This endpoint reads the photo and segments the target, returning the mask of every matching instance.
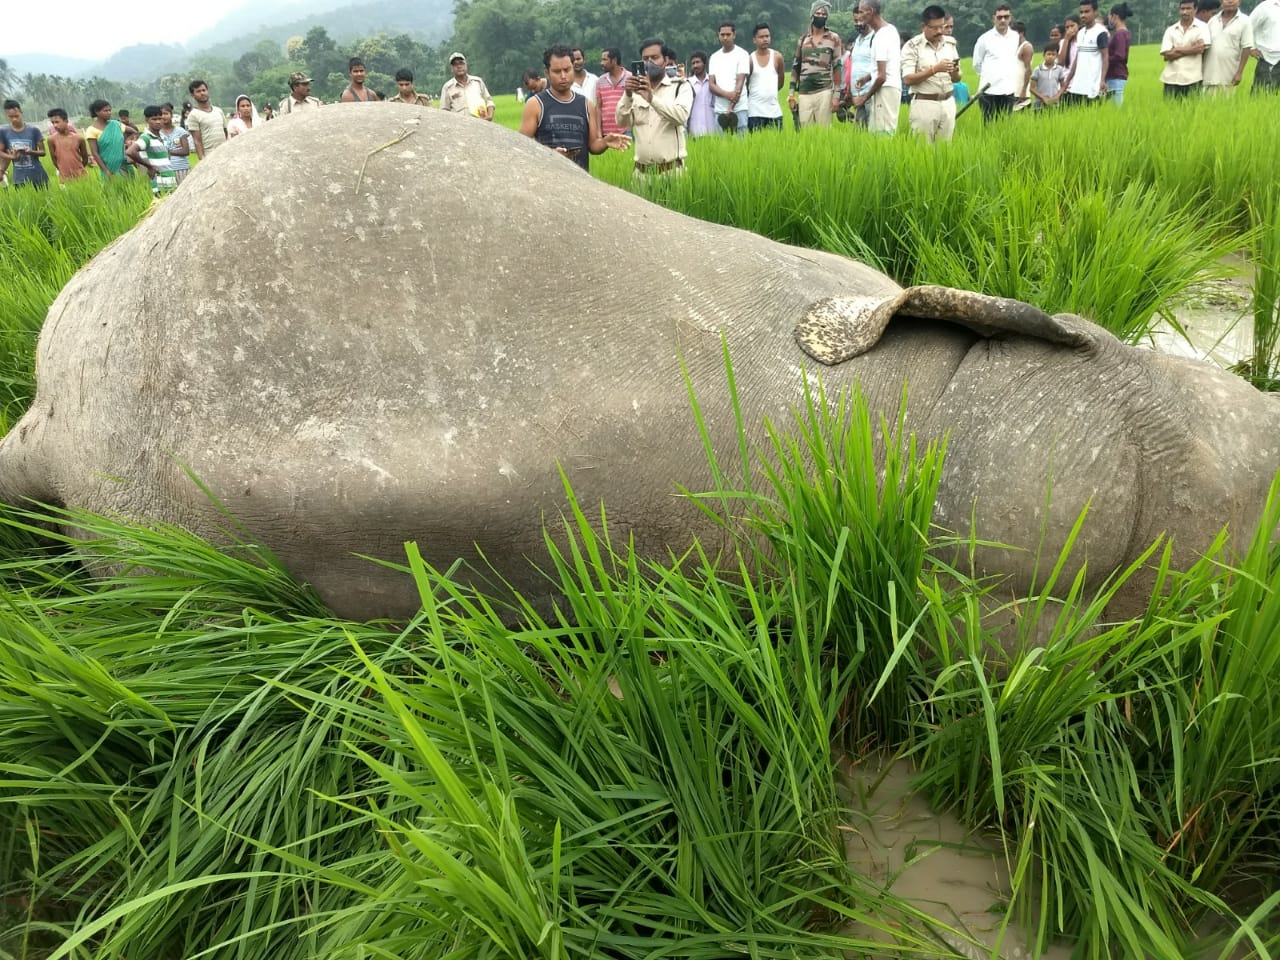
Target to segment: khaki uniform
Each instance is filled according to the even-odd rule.
[[[493,107],[494,102],[483,80],[474,76],[468,76],[466,84],[459,84],[455,77],[444,83],[440,98],[440,107],[443,111],[475,115],[478,109]]]
[[[277,108],[276,113],[281,116],[294,112],[303,111],[320,107],[322,102],[317,98],[313,96],[308,96],[302,101],[298,101],[291,94],[280,101]]]
[[[951,77],[945,72],[940,72],[913,86],[909,114],[910,129],[930,142],[951,139],[954,132],[956,111]],[[928,42],[922,33],[912,38],[904,47],[902,53],[902,73],[904,77],[932,67],[942,61],[959,61],[958,49],[953,37],[942,36],[936,48]]]
[[[415,97],[409,101],[404,100],[399,96],[391,98],[386,102],[393,103],[403,103],[407,105],[415,105],[427,107],[432,106],[432,101],[429,96],[415,92]]]
[[[664,172],[681,168],[686,157],[685,128],[693,105],[693,87],[688,81],[664,76],[658,87],[653,91],[652,103],[627,91],[618,103],[615,120],[620,127],[632,129],[635,142],[635,165],[637,173]]]

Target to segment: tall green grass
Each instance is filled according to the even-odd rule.
[[[137,178],[115,178],[104,185],[95,175],[49,190],[11,189],[0,194],[0,290],[0,432],[6,431],[31,402],[33,379],[33,345],[50,304],[72,275],[92,256],[135,224],[152,203],[149,188]]]
[[[1251,212],[1257,227],[1251,252],[1254,271],[1252,295],[1253,355],[1237,370],[1261,390],[1280,390],[1280,187],[1273,185],[1254,199]]]

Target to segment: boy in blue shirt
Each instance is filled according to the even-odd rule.
[[[49,181],[48,174],[40,160],[46,153],[43,133],[39,128],[25,123],[20,104],[15,100],[5,100],[3,106],[9,125],[0,130],[0,157],[12,171],[12,181],[15,187],[22,186],[46,187]]]

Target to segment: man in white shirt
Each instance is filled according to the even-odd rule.
[[[590,102],[596,102],[597,77],[586,70],[584,49],[578,47],[572,48],[573,56],[574,80],[572,88],[574,92],[581,93]]]
[[[1262,0],[1254,8],[1250,17],[1254,40],[1252,55],[1258,59],[1251,92],[1280,90],[1280,0]]]
[[[190,81],[189,91],[195,102],[193,109],[189,112],[186,126],[191,134],[197,157],[203,161],[206,155],[226,143],[226,119],[222,110],[211,103],[207,84],[202,78]]]
[[[1106,95],[1106,80],[1109,34],[1097,17],[1097,0],[1082,0],[1079,6],[1080,26],[1075,39],[1075,53],[1066,80],[1066,89],[1063,99],[1064,104],[1100,103]]]
[[[732,21],[724,21],[717,32],[722,47],[710,55],[708,66],[711,92],[715,95],[714,108],[718,125],[722,131],[746,134],[748,125],[748,100],[745,94],[745,84],[750,68],[749,54],[736,44],[736,27]]]
[[[1209,44],[1204,25],[1195,19],[1195,0],[1181,0],[1179,7],[1179,20],[1165,30],[1161,46],[1161,55],[1165,62],[1161,75],[1165,96],[1169,98],[1184,98],[1201,85],[1203,74],[1202,56]]]
[[[1009,5],[1001,3],[993,13],[993,28],[981,35],[975,45],[973,55],[973,67],[978,76],[979,103],[985,123],[1004,115],[1012,113],[1021,74],[1018,53],[1021,41],[1016,32],[1011,30],[1012,13]]]
[[[902,89],[901,62],[901,41],[897,29],[882,17],[881,0],[860,0],[858,8],[865,23],[872,29],[872,51],[875,67],[865,93],[855,96],[853,102],[855,109],[866,106],[869,132],[891,135],[896,134]]]
[[[1222,0],[1221,10],[1209,19],[1208,25],[1210,46],[1203,56],[1203,81],[1205,92],[1211,95],[1224,95],[1233,93],[1242,80],[1244,69],[1254,45],[1253,31],[1249,16],[1239,11],[1240,0]]]

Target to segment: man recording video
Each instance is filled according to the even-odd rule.
[[[686,155],[685,128],[692,106],[693,90],[687,81],[670,75],[665,67],[662,40],[651,38],[640,45],[640,60],[636,64],[641,70],[627,78],[624,96],[618,104],[616,118],[619,127],[632,127],[635,143],[635,170],[638,175],[674,172],[682,169]]]

